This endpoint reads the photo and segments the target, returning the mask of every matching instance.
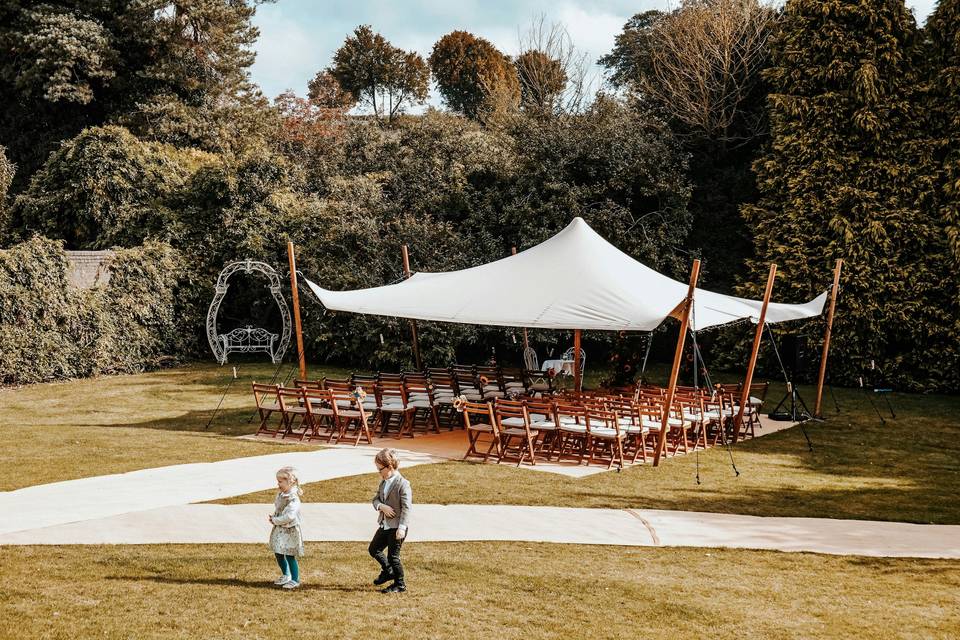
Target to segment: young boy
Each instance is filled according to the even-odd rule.
[[[380,564],[381,572],[373,583],[379,586],[393,579],[393,584],[381,590],[382,593],[399,593],[405,591],[404,571],[400,558],[401,547],[407,531],[412,502],[412,492],[409,481],[402,477],[398,471],[398,462],[393,449],[383,449],[375,456],[375,463],[381,478],[379,488],[372,501],[373,506],[378,512],[378,528],[368,548],[369,554]],[[388,551],[387,557],[382,553],[385,547]]]

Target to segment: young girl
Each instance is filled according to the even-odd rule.
[[[270,537],[270,544],[282,574],[273,582],[286,589],[293,589],[301,585],[297,558],[304,555],[303,539],[301,529],[300,508],[302,492],[294,467],[286,466],[277,471],[276,477],[279,491],[275,499],[275,513],[267,519],[274,525]]]

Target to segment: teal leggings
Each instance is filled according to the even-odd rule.
[[[299,582],[299,569],[298,562],[295,556],[279,554],[275,553],[276,559],[282,573],[291,577],[294,582]]]

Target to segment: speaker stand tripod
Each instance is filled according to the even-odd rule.
[[[785,420],[789,419],[793,422],[803,422],[812,418],[812,414],[806,404],[793,382],[787,381],[787,392],[769,415],[770,418],[776,420]],[[780,411],[789,402],[788,409],[784,411]]]

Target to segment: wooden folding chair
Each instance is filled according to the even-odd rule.
[[[462,365],[456,365],[451,368],[451,373],[457,386],[458,394],[466,397],[468,401],[475,402],[479,402],[483,400],[483,393],[479,385],[479,381],[475,375],[472,367],[466,367]]]
[[[496,421],[492,402],[478,403],[466,401],[461,407],[469,445],[463,459],[465,460],[471,457],[478,457],[486,461],[495,449],[498,460],[501,456],[501,441],[499,429]],[[490,436],[490,443],[485,452],[481,452],[477,447],[485,436]]]
[[[621,431],[618,416],[615,411],[606,411],[594,408],[589,408],[586,413],[587,439],[587,447],[589,451],[588,464],[592,464],[596,457],[604,457],[606,452],[609,451],[609,458],[608,469],[612,468],[613,463],[617,462],[620,469],[623,468],[624,457],[623,446],[626,434]]]
[[[283,419],[283,423],[284,431],[281,437],[285,438],[289,435],[294,435],[295,429],[299,426],[305,430],[309,428],[307,421],[307,410],[304,404],[302,389],[284,387],[280,386],[277,391],[277,396],[278,402]]]
[[[415,409],[409,406],[403,382],[381,381],[375,386],[379,423],[379,431],[382,436],[386,436],[395,425],[397,427],[396,437],[401,438],[405,436],[413,437],[412,428],[413,417]]]
[[[259,384],[253,381],[252,388],[256,406],[260,421],[256,435],[268,435],[275,436],[283,432],[284,423],[282,419],[282,413],[280,424],[274,429],[268,428],[268,422],[271,415],[276,412],[280,412],[280,407],[278,399],[278,393],[279,385],[273,384]]]
[[[616,399],[611,399],[608,403],[608,408],[616,412],[620,429],[625,435],[624,445],[626,454],[631,454],[631,462],[636,462],[639,457],[646,463],[647,458],[646,441],[650,432],[648,427],[644,425],[638,404],[630,398],[621,397]]]
[[[436,433],[440,432],[438,415],[434,400],[433,393],[430,381],[422,374],[405,376],[404,385],[408,406],[414,408],[411,429],[416,430],[418,425],[422,425],[424,433],[432,429]]]
[[[433,391],[433,400],[437,414],[438,424],[442,423],[451,429],[463,426],[463,422],[453,405],[455,398],[459,395],[453,378],[447,370],[441,370],[431,369],[429,376],[430,383]]]
[[[583,459],[587,452],[587,439],[586,408],[579,404],[573,403],[567,400],[558,400],[555,405],[555,412],[558,428],[558,461],[568,458],[576,457],[578,464],[583,462]]]
[[[338,442],[345,437],[348,432],[355,431],[354,446],[358,445],[361,439],[365,439],[367,444],[373,444],[367,414],[362,402],[355,392],[349,394],[332,390],[331,394],[332,398],[333,420],[336,431],[336,437]]]
[[[302,397],[302,404],[307,413],[304,420],[305,427],[300,440],[326,439],[329,443],[336,434],[336,428],[333,392],[325,389],[301,389]]]
[[[536,464],[535,457],[534,442],[539,434],[531,428],[526,406],[523,402],[505,400],[501,398],[496,398],[494,406],[494,413],[501,440],[501,454],[498,461],[516,461],[518,467],[527,459],[532,466]]]
[[[761,427],[759,416],[769,388],[769,382],[755,383],[750,385],[749,400],[744,413],[744,419],[746,423],[746,429],[749,433],[750,437],[756,437],[755,429]]]
[[[527,410],[531,429],[536,430],[540,435],[537,445],[537,452],[542,453],[546,448],[546,459],[550,460],[559,443],[558,436],[558,425],[555,412],[554,403],[551,399],[540,398],[538,399],[528,399],[524,400]]]

